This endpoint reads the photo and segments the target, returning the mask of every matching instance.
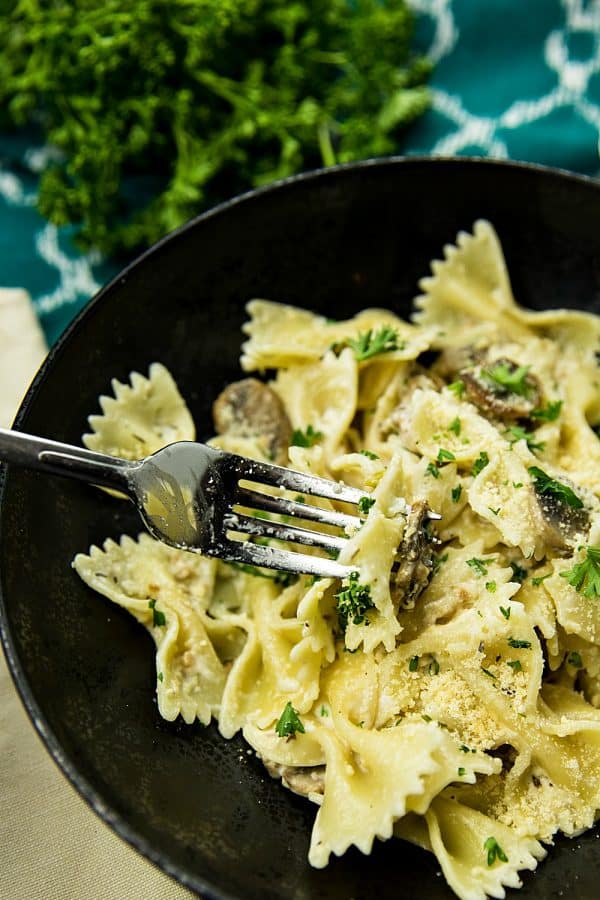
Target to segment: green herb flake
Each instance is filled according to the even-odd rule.
[[[528,471],[534,480],[534,487],[537,493],[541,495],[547,495],[552,497],[561,503],[576,509],[583,508],[583,503],[570,487],[552,478],[545,472],[536,466],[528,467]]]
[[[371,460],[379,460],[380,458],[378,455],[366,449],[360,450],[360,454],[366,457]]]
[[[542,584],[547,578],[549,578],[552,573],[545,574],[547,575],[533,577],[531,580],[532,585],[537,587],[538,586]]]
[[[306,448],[311,448],[319,440],[323,437],[323,433],[320,431],[316,431],[310,423],[304,432],[299,429],[295,429],[292,434],[290,445]]]
[[[426,468],[425,473],[437,479],[440,477],[439,470],[437,466],[434,462],[429,462]]]
[[[473,569],[473,570],[478,577],[482,577],[487,575],[487,566],[496,560],[493,558],[483,559],[473,558],[466,561],[466,565]]]
[[[512,570],[512,580],[521,583],[525,580],[528,574],[528,570],[511,560],[509,564]]]
[[[571,651],[567,657],[567,663],[571,666],[578,669],[583,667],[583,662],[580,654],[576,651]]]
[[[490,507],[488,507],[488,509],[493,515],[498,516],[501,510],[501,507],[494,508]]]
[[[458,399],[462,398],[465,392],[465,385],[462,380],[458,380],[448,385],[448,390],[455,394]]]
[[[326,706],[325,705],[321,705],[320,712],[320,716],[323,717],[327,717],[329,716],[329,712]]]
[[[582,561],[574,565],[571,569],[560,572],[560,576],[565,578],[569,584],[586,597],[592,599],[597,599],[600,595],[600,547],[596,547],[588,546],[585,550],[586,556]]]
[[[454,461],[456,458],[454,454],[450,451],[444,448],[439,448],[437,457],[436,462],[440,465],[448,461]]]
[[[480,668],[485,675],[495,680],[496,676],[490,671],[486,668],[482,666]]]
[[[372,506],[376,503],[375,498],[364,496],[360,498],[358,504],[358,508],[359,512],[363,515],[367,515]]]
[[[151,599],[148,603],[148,607],[152,610],[153,614],[153,627],[162,627],[166,625],[166,618],[164,613],[156,608],[156,599]]]
[[[531,642],[527,640],[516,639],[510,636],[507,640],[509,646],[515,649],[530,649],[532,646]]]
[[[448,552],[442,555],[433,555],[432,577],[436,575],[441,567],[448,559]]]
[[[492,836],[486,839],[483,845],[484,848],[487,852],[487,865],[492,866],[497,860],[506,863],[508,862],[508,858],[503,850],[495,838]]]
[[[532,387],[527,378],[530,366],[515,366],[505,362],[501,362],[491,368],[482,370],[482,376],[493,384],[496,389],[525,397],[530,395]]]
[[[451,498],[454,503],[458,503],[460,499],[462,492],[462,486],[460,484],[451,489]]]
[[[357,339],[347,339],[346,343],[354,352],[357,362],[361,362],[372,358],[377,355],[404,349],[405,345],[405,341],[399,341],[397,330],[393,329],[388,326],[384,326],[378,331],[374,331],[370,328],[367,332],[358,335]]]
[[[430,716],[426,714],[422,714],[421,718],[427,723],[430,723],[432,720],[431,716]]]
[[[497,589],[497,586],[496,581],[491,580],[493,581],[486,582],[485,585],[486,590],[491,593],[495,593]]]
[[[460,436],[461,430],[461,420],[457,415],[452,421],[449,425],[447,431],[454,433],[457,437]]]
[[[529,450],[533,452],[537,450],[542,452],[545,447],[545,443],[541,441],[536,441],[534,433],[528,431],[520,426],[511,426],[505,432],[511,444],[512,444],[520,440],[525,440]]]
[[[512,485],[514,489],[519,489],[523,487],[523,482],[514,482],[513,480]]]
[[[507,664],[514,672],[518,672],[522,671],[522,665],[520,660],[508,660]]]
[[[420,656],[416,655],[410,659],[408,666],[410,672],[415,672],[418,670],[419,662],[419,657]]]
[[[163,672],[159,672],[157,678],[158,676],[158,680],[162,683],[164,681],[164,677]]]
[[[478,475],[489,463],[489,457],[486,451],[481,451],[478,458],[474,461],[471,472],[474,477]]]
[[[354,625],[369,624],[366,615],[368,610],[374,608],[374,604],[371,598],[371,590],[369,585],[363,585],[358,582],[359,574],[356,570],[349,575],[347,586],[334,596],[336,601],[336,606],[340,628],[345,632],[348,625],[351,621]]]
[[[509,607],[504,607],[500,606],[499,608],[501,612],[501,613],[506,620],[510,619],[511,612],[511,608]]]
[[[457,769],[458,775],[459,777],[463,777],[466,773],[466,769],[463,767],[458,767],[458,771]]]
[[[292,737],[297,733],[304,733],[305,729],[303,724],[300,719],[297,710],[296,711],[289,700],[275,726],[275,731],[280,738],[288,737]]]
[[[537,419],[550,422],[555,420],[559,417],[563,403],[563,401],[559,400],[557,401],[550,401],[546,407],[533,410],[531,416]]]

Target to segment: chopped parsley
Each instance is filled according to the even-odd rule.
[[[358,504],[358,508],[359,512],[363,515],[367,515],[370,509],[375,503],[375,498],[364,496],[360,498]]]
[[[377,460],[381,458],[376,454],[366,449],[360,450],[360,454],[372,460]]]
[[[505,863],[508,863],[508,858],[503,850],[494,837],[490,836],[485,841],[483,845],[484,848],[487,852],[487,865],[491,866],[498,860]]]
[[[462,380],[458,380],[448,385],[448,389],[458,398],[462,398],[465,392],[465,385]]]
[[[494,388],[503,392],[509,392],[520,396],[527,397],[531,393],[532,387],[531,383],[527,381],[527,378],[530,366],[519,366],[506,362],[500,362],[491,368],[482,370],[482,376],[487,380],[493,383]]]
[[[493,515],[498,516],[501,510],[501,507],[493,508],[488,506],[488,509]]]
[[[491,593],[495,593],[497,588],[497,586],[496,581],[488,581],[490,582],[486,582],[485,587],[487,591]]]
[[[446,562],[448,558],[448,553],[446,552],[445,554],[437,556],[433,555],[432,577],[437,574],[442,564]]]
[[[447,430],[453,433],[458,437],[461,431],[461,421],[459,417],[455,417],[449,425]]]
[[[458,767],[458,775],[459,777],[463,777],[466,773],[466,769],[463,767]]]
[[[455,455],[450,451],[444,448],[439,448],[439,449],[436,461],[439,466],[445,462],[452,461],[456,459]]]
[[[535,434],[526,430],[520,426],[512,426],[507,429],[505,433],[508,437],[509,442],[512,444],[520,440],[525,440],[528,448],[532,452],[536,450],[542,451],[545,447],[545,442],[535,440]]]
[[[165,614],[161,611],[156,608],[156,599],[151,599],[148,603],[148,607],[152,610],[153,614],[153,627],[161,627],[166,625],[166,621]]]
[[[530,649],[532,645],[530,641],[518,639],[513,638],[512,636],[507,639],[509,646],[515,649]]]
[[[310,423],[304,432],[300,429],[294,429],[291,439],[291,446],[297,446],[306,448],[310,448],[319,440],[323,437],[323,433],[320,431],[316,431]]]
[[[532,585],[535,586],[539,586],[544,581],[548,578],[549,578],[552,573],[548,573],[547,575],[534,577],[532,579]]]
[[[383,326],[378,332],[371,329],[360,335],[355,339],[348,338],[344,343],[354,351],[355,357],[358,362],[364,361],[377,355],[394,351],[404,349],[405,345],[405,341],[399,341],[397,330],[393,329],[388,326]],[[337,344],[336,349],[343,345]]]
[[[275,730],[280,738],[289,737],[293,737],[296,732],[304,733],[305,729],[299,717],[297,710],[296,711],[289,700],[275,726]]]
[[[533,410],[531,416],[537,419],[550,422],[556,420],[560,414],[563,403],[563,401],[559,400],[557,401],[550,401],[546,407]]]
[[[164,677],[163,672],[159,672],[157,678],[158,676],[158,680],[162,683],[164,681]]]
[[[536,466],[528,467],[528,471],[534,480],[534,486],[537,493],[541,495],[547,495],[552,497],[561,503],[576,509],[583,508],[583,503],[570,487],[552,478],[545,472]]]
[[[481,665],[481,669],[485,675],[495,680],[496,676],[490,671],[486,668],[482,666]]]
[[[408,665],[409,671],[414,672],[418,671],[419,661],[419,656],[416,655],[411,658]]]
[[[600,597],[600,547],[587,546],[586,551],[586,558],[581,562],[576,564],[570,569],[560,573],[575,590],[581,593],[586,597],[594,599]]]
[[[437,465],[433,462],[429,462],[424,473],[428,474],[437,479],[441,476],[440,475]]]
[[[567,657],[567,663],[575,668],[583,668],[583,663],[582,659],[580,655],[577,651],[571,651]]]
[[[503,616],[506,620],[510,620],[511,608],[509,607],[504,608],[506,607],[499,606],[499,608]]]
[[[514,561],[510,561],[509,565],[511,568],[513,573],[512,580],[521,583],[524,581],[528,573],[527,569],[524,568]]]
[[[349,623],[357,625],[368,623],[365,612],[375,607],[371,597],[371,590],[369,585],[361,585],[358,580],[360,574],[356,571],[352,571],[349,577],[347,586],[335,595],[336,606],[340,628],[345,632]]]
[[[451,490],[451,495],[453,503],[458,503],[460,499],[462,491],[462,485],[459,484]]]
[[[478,457],[473,464],[472,469],[472,475],[477,476],[489,463],[489,457],[486,451],[481,451]]]
[[[485,559],[473,558],[466,561],[467,565],[474,570],[475,574],[479,577],[487,576],[487,566],[496,560],[493,558]]]
[[[522,665],[520,660],[509,660],[508,662],[507,660],[507,665],[512,668],[514,672],[522,671]]]

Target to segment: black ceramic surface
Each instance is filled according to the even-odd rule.
[[[482,216],[488,218],[500,232],[517,300],[536,309],[565,305],[600,312],[600,188],[589,180],[529,167],[478,161],[389,160],[312,174],[247,196],[203,216],[154,248],[99,294],[51,354],[23,404],[16,423],[17,429],[76,443],[113,376],[125,380],[132,369],[145,371],[152,360],[160,360],[172,371],[198,425],[200,439],[210,436],[210,403],[225,383],[236,378],[245,300],[257,296],[298,304],[340,319],[374,304],[407,313],[418,281],[444,245]],[[96,811],[139,850],[207,898],[280,899],[452,898],[434,857],[396,840],[377,845],[371,858],[354,851],[319,872],[305,862],[315,808],[273,782],[239,740],[223,741],[214,729],[161,721],[154,698],[153,644],[129,615],[86,588],[69,566],[74,554],[108,538],[141,530],[133,510],[85,485],[13,469],[3,474],[0,516],[0,576],[3,635],[14,677],[34,723],[57,762]],[[600,844],[595,830],[574,840],[560,839],[535,874],[525,873],[521,898],[597,898],[600,879]]]

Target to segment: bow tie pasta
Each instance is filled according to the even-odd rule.
[[[272,301],[251,300],[241,363],[249,377],[227,388],[215,403],[215,447],[342,481],[364,491],[360,529],[349,534],[339,557],[353,572],[345,582],[254,569],[168,548],[146,535],[108,542],[74,558],[74,569],[92,588],[131,612],[153,637],[156,647],[158,707],[163,718],[208,723],[214,716],[225,739],[241,731],[271,775],[318,806],[308,860],[318,868],[352,846],[369,854],[376,838],[402,837],[434,852],[453,891],[464,900],[484,900],[520,885],[519,870],[534,869],[557,831],[574,836],[594,823],[600,795],[600,317],[569,311],[532,312],[516,305],[497,235],[483,220],[461,235],[422,281],[410,324],[384,309],[369,309],[342,323]],[[115,399],[102,398],[103,416],[91,416],[88,446],[130,457],[170,436],[193,438],[193,422],[169,373],[155,364],[148,379],[134,373],[129,387],[114,382]],[[275,370],[267,384],[250,373]]]

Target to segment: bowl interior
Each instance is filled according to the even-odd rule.
[[[101,292],[51,354],[19,414],[17,429],[77,443],[112,376],[125,381],[131,370],[146,371],[150,361],[161,361],[172,371],[197,423],[200,440],[211,435],[210,406],[222,386],[240,376],[238,361],[245,302],[254,295],[303,306],[342,319],[367,306],[383,306],[407,315],[420,278],[460,229],[469,229],[477,218],[489,218],[501,236],[517,301],[537,309],[564,306],[600,311],[600,188],[590,181],[528,167],[477,161],[398,160],[364,164],[303,177],[235,201],[197,220],[153,249]],[[434,857],[396,840],[377,845],[369,859],[354,850],[322,871],[311,870],[306,859],[314,807],[274,783],[240,740],[222,741],[215,729],[161,721],[154,698],[153,647],[150,639],[128,614],[91,592],[69,567],[74,555],[107,538],[142,530],[133,509],[84,485],[10,468],[4,479],[0,517],[0,579],[4,638],[18,688],[51,752],[84,796],[124,836],[156,862],[207,897],[272,898],[451,897]],[[561,890],[581,898],[596,897],[600,866],[596,831],[572,841],[560,840],[535,875],[525,875],[522,897],[546,898]]]

